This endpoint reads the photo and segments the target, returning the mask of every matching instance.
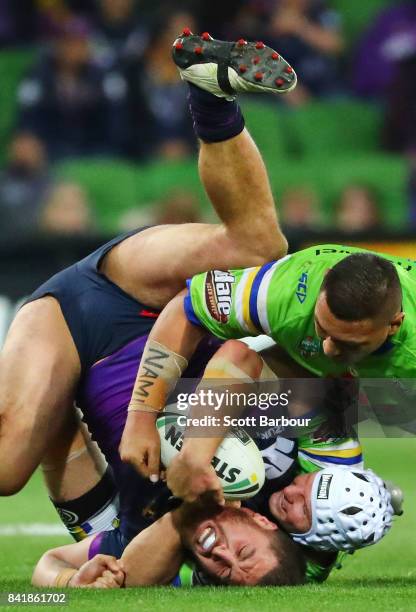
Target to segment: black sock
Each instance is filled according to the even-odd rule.
[[[243,131],[245,124],[239,105],[234,101],[228,101],[224,98],[218,97],[188,82],[189,88],[189,93],[188,97],[190,109],[194,124],[194,129],[196,134],[202,141],[211,143],[224,141],[233,138]]]
[[[90,534],[111,529],[115,526],[118,513],[118,491],[115,484],[112,473],[111,468],[108,467],[101,480],[89,491],[77,499],[62,502],[58,502],[51,500],[65,526],[72,537],[77,541],[81,540]]]

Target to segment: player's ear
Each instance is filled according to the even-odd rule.
[[[405,313],[401,311],[401,312],[397,313],[390,322],[389,329],[389,335],[394,335],[399,329],[403,322],[405,315]]]
[[[268,530],[273,531],[278,529],[278,527],[275,523],[271,521],[266,517],[258,513],[254,512],[253,511],[252,518],[257,525],[262,528]]]

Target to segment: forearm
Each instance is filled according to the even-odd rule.
[[[257,387],[253,386],[256,381],[276,379],[274,374],[262,358],[243,343],[238,341],[229,341],[223,345],[208,363],[200,383],[197,388],[197,393],[213,393],[215,400],[215,415],[217,422],[224,425],[207,428],[205,437],[201,437],[201,429],[199,425],[194,429],[191,425],[187,427],[184,442],[181,453],[184,459],[190,460],[197,457],[201,464],[209,464],[230,427],[226,425],[227,421],[224,417],[238,418],[246,408],[245,403],[238,400],[234,402],[222,401],[221,396],[227,392],[232,392],[236,398],[245,397],[257,392]],[[207,408],[201,405],[194,408],[189,416],[202,418],[206,413]]]
[[[172,513],[168,513],[152,525],[139,534],[127,547],[122,556],[123,567],[126,575],[125,583],[126,587],[169,584],[178,572],[183,562],[183,551],[179,532],[174,523]]]
[[[68,579],[77,571],[78,567],[75,567],[70,563],[55,555],[55,551],[51,550],[44,554],[36,565],[32,578],[32,585],[39,587],[53,587],[57,586],[58,577],[62,576],[64,582]],[[66,586],[68,585],[62,584],[59,586]],[[65,570],[69,570],[64,573]]]
[[[185,291],[183,291],[170,302],[162,312],[151,332],[145,348],[136,379],[129,408],[130,411],[134,410],[147,409],[159,411],[164,407],[169,392],[180,377],[193,353],[206,331],[190,323],[184,313],[183,302]]]

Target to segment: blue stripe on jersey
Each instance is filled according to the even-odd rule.
[[[171,586],[175,587],[179,587],[182,586],[181,579],[179,574],[177,574],[173,580],[172,579]]]
[[[260,285],[263,278],[265,274],[272,266],[275,262],[273,261],[268,263],[261,267],[254,279],[250,294],[249,303],[249,308],[250,316],[251,320],[257,329],[263,333],[264,331],[261,326],[258,314],[257,302],[257,298]]]
[[[316,454],[308,452],[301,448],[299,452],[311,458],[312,460],[319,461],[325,463],[329,463],[343,465],[354,465],[362,462],[362,454],[357,455],[353,457],[344,458],[342,457],[316,455]]]
[[[190,294],[190,289],[191,279],[187,279],[186,283],[188,292],[184,299],[184,308],[185,314],[189,321],[193,324],[201,327],[202,326],[200,321],[197,317],[193,308],[192,302]]]

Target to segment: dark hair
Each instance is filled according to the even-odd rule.
[[[277,560],[276,566],[261,578],[258,585],[267,586],[293,586],[305,583],[305,576],[306,564],[299,545],[294,542],[287,533],[280,529],[270,532],[270,546]]]
[[[370,253],[355,253],[338,262],[326,275],[320,290],[325,291],[327,304],[332,314],[340,320],[351,321],[357,321],[374,318],[381,315],[385,312],[390,316],[395,313],[390,311],[397,307],[397,303],[401,301],[401,287],[398,274],[393,264],[386,259]]]

